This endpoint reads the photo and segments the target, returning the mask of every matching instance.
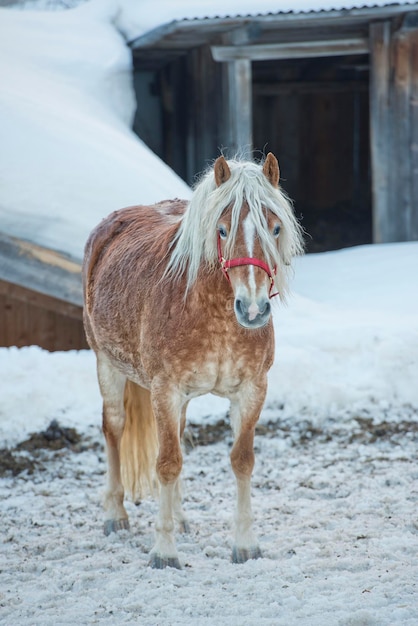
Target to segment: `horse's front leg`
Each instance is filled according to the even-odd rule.
[[[187,519],[183,510],[182,503],[182,489],[180,476],[176,482],[174,494],[173,510],[174,518],[178,525],[180,532],[187,534],[190,532],[190,527]],[[180,440],[182,441],[185,428],[186,424],[186,413],[188,402],[186,402],[182,408],[182,413],[180,423]]]
[[[260,558],[261,552],[253,528],[253,518],[251,502],[250,483],[255,460],[253,447],[255,429],[265,398],[267,385],[265,381],[257,383],[246,384],[240,391],[239,397],[231,401],[231,420],[235,438],[230,458],[232,467],[236,478],[237,490],[237,502],[235,520],[235,539],[232,554],[232,562],[237,563],[242,563],[250,559]]]
[[[182,411],[182,400],[180,394],[174,389],[170,390],[166,385],[154,383],[152,387],[152,404],[157,423],[159,442],[159,454],[157,460],[157,473],[160,483],[159,511],[156,522],[156,541],[151,553],[150,565],[154,568],[161,569],[168,566],[180,569],[180,564],[174,538],[174,518],[179,512],[179,501],[178,482],[182,466],[182,455],[180,443],[180,427]]]

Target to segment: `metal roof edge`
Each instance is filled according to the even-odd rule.
[[[293,11],[218,17],[192,18],[186,18],[171,21],[156,27],[129,41],[128,45],[133,49],[141,47],[151,47],[161,41],[165,36],[170,35],[179,30],[195,29],[197,24],[202,24],[210,26],[219,24],[225,26],[238,27],[254,21],[259,23],[276,21],[285,24],[293,21],[300,26],[302,21],[308,25],[316,21],[331,20],[348,17],[355,17],[362,18],[366,21],[372,17],[379,19],[395,17],[418,9],[418,2],[410,4],[401,4],[394,3],[382,6],[368,6],[337,9],[325,9],[295,12]]]

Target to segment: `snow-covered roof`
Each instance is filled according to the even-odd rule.
[[[84,245],[90,231],[101,219],[113,210],[132,204],[149,204],[170,197],[188,197],[190,188],[135,135],[131,129],[136,102],[132,81],[131,54],[124,39],[113,23],[114,11],[97,1],[65,12],[0,10],[0,74],[2,78],[0,98],[0,231],[5,235],[33,242],[40,246],[53,249],[78,259],[82,258]]]
[[[79,305],[81,301],[80,261],[89,232],[101,219],[114,210],[131,204],[149,204],[170,197],[189,197],[190,188],[131,131],[136,102],[132,83],[131,54],[124,39],[114,24],[115,7],[94,1],[67,11],[18,11],[0,8],[0,74],[2,78],[0,99],[0,280]]]

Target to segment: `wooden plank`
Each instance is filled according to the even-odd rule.
[[[410,120],[410,91],[411,87],[410,56],[410,40],[407,33],[402,32],[393,42],[393,73],[394,77],[393,88],[393,115],[394,122],[391,127],[393,139],[393,155],[395,167],[395,176],[391,177],[390,193],[391,205],[396,208],[391,217],[393,228],[391,239],[395,241],[405,241],[409,239],[409,235],[412,209],[411,196],[411,166],[410,133],[411,129]]]
[[[0,294],[12,298],[21,302],[26,302],[35,306],[58,313],[65,316],[78,320],[82,320],[82,306],[73,304],[32,290],[0,279]]]
[[[410,109],[411,131],[411,151],[410,155],[411,161],[411,206],[413,210],[410,217],[409,232],[409,240],[418,240],[418,32],[416,31],[410,34],[411,40],[411,57],[410,61],[411,75],[411,90]]]
[[[55,251],[40,247],[28,242],[0,233],[0,280],[15,284],[25,288],[78,306],[82,306],[81,262],[67,257]]]
[[[204,46],[195,50],[189,55],[188,70],[190,77],[190,91],[191,113],[189,117],[191,127],[188,132],[188,144],[187,157],[189,166],[188,171],[188,179],[192,184],[195,180],[196,173],[206,168],[209,161],[218,156],[222,141],[225,141],[225,137],[221,131],[224,120],[223,111],[222,73],[227,70],[221,65],[214,63],[208,46]]]
[[[243,60],[259,61],[268,60],[290,59],[314,57],[347,55],[354,54],[365,54],[369,52],[369,40],[365,37],[357,37],[343,38],[332,40],[287,42],[283,43],[244,45],[222,46],[212,46],[212,54],[215,61],[222,62],[229,62]]]
[[[255,83],[253,87],[255,96],[279,96],[293,94],[297,95],[323,92],[328,93],[341,93],[368,92],[369,88],[368,82],[350,81],[343,82],[339,81],[290,81],[278,83]]]
[[[390,22],[377,22],[370,26],[370,128],[371,154],[372,184],[373,212],[373,241],[377,243],[391,241],[392,223],[391,218],[393,211],[389,201],[389,171],[391,158],[390,129],[389,89],[390,75]]]
[[[57,312],[42,307],[33,302],[21,300],[9,294],[0,293],[0,346],[14,346],[21,347],[29,345],[38,345],[44,349],[53,350],[86,349],[88,345],[84,333],[82,319],[71,318]]]
[[[228,66],[229,90],[228,96],[229,106],[229,124],[231,131],[231,141],[228,147],[234,152],[241,152],[248,156],[252,150],[252,73],[251,62],[248,60],[243,59],[231,62]]]

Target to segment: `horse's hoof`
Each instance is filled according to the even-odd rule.
[[[113,532],[117,532],[121,530],[130,530],[129,520],[126,518],[123,519],[115,520],[111,519],[104,522],[104,527],[103,529],[106,536],[110,535]]]
[[[260,548],[257,546],[248,549],[242,548],[238,548],[234,546],[232,553],[232,562],[238,564],[246,562],[248,560],[261,558],[262,554]]]
[[[179,529],[180,533],[185,534],[190,534],[191,532],[191,528],[187,520],[181,520],[183,521],[179,522]]]
[[[163,557],[157,554],[152,554],[150,560],[149,565],[154,569],[163,569],[167,567],[173,567],[171,568],[181,569],[181,567],[178,557]]]

